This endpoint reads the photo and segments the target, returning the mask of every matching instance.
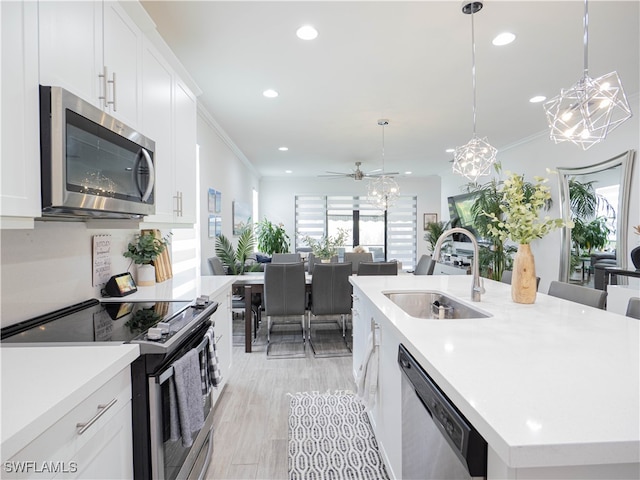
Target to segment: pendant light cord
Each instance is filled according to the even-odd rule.
[[[475,139],[476,133],[476,78],[475,55],[475,51],[474,28],[474,8],[472,7],[471,19],[472,47],[472,79],[473,101],[472,103],[473,107],[473,136]]]
[[[585,0],[584,19],[583,23],[584,31],[584,76],[587,77],[588,75],[588,0]]]

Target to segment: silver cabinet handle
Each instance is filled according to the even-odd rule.
[[[117,401],[117,398],[115,398],[105,405],[98,405],[98,412],[88,422],[84,423],[77,423],[76,426],[78,429],[77,434],[81,435],[95,423],[101,416],[105,414],[107,410],[111,408]]]
[[[103,108],[106,108],[109,102],[107,100],[107,78],[108,74],[107,67],[103,65],[103,73],[98,75],[101,80],[102,86],[102,94],[98,98],[103,101]]]
[[[115,112],[117,111],[116,94],[116,74],[114,71],[112,74],[112,79],[107,81],[108,84],[109,82],[112,86],[112,100],[105,103],[108,105],[112,105],[114,113]],[[106,66],[105,68],[105,79],[106,77]]]
[[[178,191],[177,191],[175,196],[174,197],[176,200],[176,208],[174,211],[175,214],[180,217],[183,216],[182,207],[182,192]]]

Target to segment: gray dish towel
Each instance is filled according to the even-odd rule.
[[[204,413],[202,399],[199,356],[197,350],[193,349],[173,363],[174,373],[173,385],[170,384],[170,389],[175,386],[175,400],[174,405],[170,405],[172,420],[177,417],[182,444],[186,448],[191,447],[193,433],[199,431],[204,424]],[[174,399],[170,392],[170,402]],[[173,427],[176,421],[171,421]],[[175,438],[173,431],[171,437]]]
[[[218,388],[222,380],[222,376],[220,371],[214,332],[213,326],[211,325],[205,335],[208,340],[207,345],[202,351],[200,355],[200,365],[201,375],[202,395],[207,395],[212,387]]]

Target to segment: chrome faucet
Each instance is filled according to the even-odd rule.
[[[432,260],[434,263],[438,261],[440,257],[441,249],[442,244],[447,237],[452,234],[457,233],[463,234],[471,240],[474,249],[473,270],[473,280],[471,294],[471,300],[475,302],[481,302],[481,294],[485,292],[484,287],[480,284],[479,265],[479,247],[475,237],[469,230],[457,227],[445,231],[438,239],[434,248],[433,256]]]

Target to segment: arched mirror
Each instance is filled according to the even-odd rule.
[[[560,281],[569,282],[572,274],[578,268],[584,283],[586,269],[597,274],[594,270],[598,264],[626,268],[628,254],[627,247],[629,195],[631,180],[631,174],[635,151],[630,150],[608,160],[594,165],[576,168],[557,168],[559,176],[561,209],[563,219],[572,219],[576,224],[573,231],[563,227],[561,235],[561,251],[559,277]],[[591,264],[592,258],[597,258],[596,266]],[[593,255],[595,251],[603,251],[602,255]],[[593,286],[598,287],[597,277]]]

